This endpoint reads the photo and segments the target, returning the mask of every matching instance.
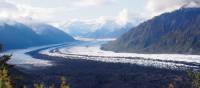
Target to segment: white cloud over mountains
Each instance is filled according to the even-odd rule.
[[[116,0],[79,0],[75,2],[74,5],[82,7],[86,7],[95,6],[100,6],[112,4],[116,2]]]
[[[187,5],[187,7],[199,7],[200,5],[200,0],[142,0],[140,1],[145,1],[144,6],[145,10],[141,8],[141,12],[135,14],[134,11],[136,9],[131,6],[122,5],[123,1],[127,3],[133,1],[131,0],[54,0],[51,2],[48,0],[0,0],[0,17],[7,18],[18,19],[22,19],[30,18],[35,20],[42,21],[50,23],[55,23],[59,24],[68,20],[76,18],[77,19],[81,21],[83,19],[92,21],[93,20],[99,20],[96,22],[103,22],[104,20],[111,19],[115,19],[116,23],[123,25],[128,21],[142,18],[146,17],[146,19],[147,19],[165,12],[169,12],[179,8],[185,5]],[[121,10],[122,9],[123,9],[118,16],[114,15]],[[132,5],[136,4],[138,3],[132,3],[134,4]],[[87,10],[92,10],[91,12]],[[106,9],[111,9],[112,10],[108,10]],[[186,4],[191,3],[188,5]],[[48,5],[49,2],[49,7]],[[131,13],[133,12],[134,14]]]
[[[104,32],[107,33],[117,31],[123,30],[125,31],[127,30],[122,28],[131,27],[135,26],[135,24],[131,24],[133,23],[129,21],[132,19],[130,15],[128,10],[127,9],[123,9],[115,16],[109,17],[111,16],[102,16],[98,18],[94,19],[75,19],[68,21],[64,24],[63,24],[61,28],[65,30],[64,31],[74,36],[84,36],[96,34],[101,33],[102,31],[106,31]]]
[[[189,7],[199,7],[200,5],[200,0],[148,0],[147,3],[146,10],[147,8],[147,13],[151,14],[147,16],[151,16],[150,17],[157,15],[164,13],[164,12],[168,12],[173,11],[180,8],[184,6]]]
[[[69,19],[73,19],[76,17],[71,18],[67,15],[65,14],[70,14],[71,11],[75,11],[78,9],[84,9],[97,7],[102,6],[110,5],[116,2],[116,0],[57,0],[58,2],[56,3],[60,3],[59,2],[64,4],[64,6],[60,4],[59,6],[56,6],[56,4],[53,6],[49,8],[46,8],[46,6],[42,7],[42,5],[37,6],[37,5],[33,4],[29,4],[32,2],[39,2],[37,3],[39,4],[43,4],[46,2],[46,4],[48,0],[41,1],[42,2],[40,3],[40,0],[32,0],[34,1],[29,0],[25,1],[21,0],[11,1],[13,0],[0,0],[0,18],[4,18],[15,19],[19,20],[20,19],[29,19],[29,18],[40,21],[51,23],[61,23]],[[48,3],[50,4],[52,4],[53,3]],[[56,2],[55,0],[54,2]],[[27,3],[28,1],[29,3]],[[66,6],[65,4],[66,2]],[[77,18],[79,18],[78,16]],[[18,2],[19,1],[21,2]],[[70,2],[72,3],[69,3]]]
[[[11,15],[12,14],[13,14],[18,11],[18,8],[14,5],[10,3],[4,1],[0,1],[0,16],[3,17],[7,17]]]
[[[123,26],[124,24],[125,26],[130,19],[131,19],[129,15],[131,14],[129,14],[127,9],[123,9],[116,18],[116,23]]]
[[[74,23],[77,24],[77,23],[83,25],[84,23],[84,27],[86,25],[92,28],[88,28],[92,30],[89,31],[93,31],[97,29],[101,26],[108,23],[109,22],[113,22],[117,25],[121,27],[125,26],[131,19],[133,19],[135,18],[131,18],[131,17],[127,9],[123,9],[117,14],[119,15],[114,16],[110,17],[112,16],[102,16],[98,18],[94,19],[72,19],[64,23],[65,29],[67,26],[74,25]]]
[[[41,22],[42,18],[44,19],[48,18],[48,14],[52,13],[51,12],[51,11],[44,8],[31,7],[31,6],[21,4],[21,5],[13,3],[14,2],[6,1],[0,1],[0,18],[7,18],[16,20],[30,18],[35,19],[37,19],[35,20],[40,19]]]
[[[10,3],[4,1],[0,1],[0,10],[3,11],[9,10],[14,11],[18,9],[16,6]]]

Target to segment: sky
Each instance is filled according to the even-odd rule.
[[[52,24],[60,24],[65,23],[72,20],[91,20],[100,19],[98,20],[107,19],[119,19],[119,21],[124,21],[138,19],[149,19],[154,16],[161,14],[165,12],[169,12],[179,8],[184,5],[188,3],[194,2],[198,5],[200,0],[0,0],[0,17],[2,18],[23,19],[32,19]]]

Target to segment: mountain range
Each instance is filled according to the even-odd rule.
[[[200,8],[181,8],[181,9],[171,12],[162,14],[142,23],[136,27],[132,28],[131,30],[124,34],[115,41],[110,42],[106,44],[102,45],[101,49],[106,50],[111,50],[117,52],[121,52],[142,53],[171,53],[192,54],[200,54],[200,24],[199,26],[200,20]]]
[[[70,36],[64,32],[59,29],[47,24],[41,23],[32,23],[26,24],[22,22],[18,22],[13,20],[3,19],[4,20],[0,20],[0,43],[4,45],[5,50],[13,49],[26,48],[31,46],[35,46],[42,45],[51,44],[67,42],[74,41],[73,37]]]
[[[102,22],[98,22],[94,21],[90,22],[86,21],[87,22],[78,21],[74,21],[67,24],[64,24],[62,27],[62,29],[66,30],[67,33],[75,37],[93,38],[97,39],[108,38],[117,38],[129,30],[137,24],[130,22],[128,22],[122,25],[116,22],[116,20],[110,19],[108,20],[106,20]]]
[[[121,26],[120,26],[116,24],[113,22],[108,22],[106,23],[102,26],[93,32],[89,33],[88,33],[83,37],[92,38],[99,39],[103,38],[101,39],[106,38],[117,38],[123,34],[127,32],[131,29],[132,26],[133,28],[133,24],[129,23],[125,24],[127,25]]]

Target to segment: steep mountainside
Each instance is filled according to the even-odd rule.
[[[12,24],[2,23],[0,26],[0,42],[3,44],[4,48],[8,49],[19,48],[24,48],[28,46],[32,46],[40,43],[38,42],[40,41],[38,36],[37,35],[33,30],[32,32],[32,29],[28,27],[23,24],[19,23],[15,22],[17,23]]]
[[[183,8],[176,11],[170,13],[166,13],[156,17],[141,24],[123,35],[115,41],[109,43],[101,46],[101,48],[105,50],[112,50],[118,52],[123,52],[152,53],[174,53],[195,54],[200,54],[200,8]]]
[[[43,45],[47,44],[60,43],[72,41],[75,40],[70,36],[68,35],[56,28],[46,24],[37,25],[37,27],[32,28],[28,26],[25,24],[19,22],[8,20],[1,20],[0,23],[0,43],[4,45],[5,50],[11,49],[26,48],[32,46]]]

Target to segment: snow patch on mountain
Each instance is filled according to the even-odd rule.
[[[81,37],[94,38],[115,38],[121,36],[121,34],[125,33],[126,32],[131,28],[135,26],[140,23],[141,20],[137,19],[139,18],[131,18],[130,13],[129,15],[128,10],[124,9],[115,17],[103,16],[102,16],[96,19],[92,19],[88,20],[86,19],[83,20],[77,19],[69,21],[62,25],[61,28],[65,30],[64,31],[72,35],[73,36],[77,37],[77,36]]]

